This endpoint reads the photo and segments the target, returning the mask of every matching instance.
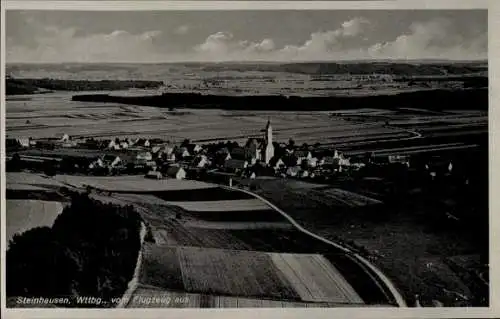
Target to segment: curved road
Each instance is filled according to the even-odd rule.
[[[390,279],[385,276],[379,269],[367,260],[360,255],[334,242],[324,238],[316,234],[309,231],[304,228],[299,224],[290,216],[285,212],[264,198],[259,195],[244,189],[238,189],[240,188],[221,186],[224,188],[228,189],[241,191],[246,193],[257,198],[265,203],[278,212],[283,216],[293,225],[300,231],[321,241],[325,243],[333,246],[349,254],[354,257],[360,262],[372,270],[391,292],[395,300],[399,307],[408,307],[404,299]]]

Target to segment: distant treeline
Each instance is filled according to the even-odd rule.
[[[52,227],[38,227],[14,236],[9,244],[6,261],[6,272],[8,279],[6,285],[7,297],[42,297],[46,298],[71,297],[88,296],[99,297],[107,301],[115,297],[121,297],[127,288],[128,283],[132,278],[140,247],[140,232],[141,216],[130,206],[118,206],[99,202],[91,199],[85,194],[72,194],[71,204],[57,217]],[[84,304],[67,304],[62,307],[84,307]],[[93,305],[91,307],[110,307],[110,304]]]
[[[391,95],[345,97],[334,96],[320,97],[310,97],[271,95],[229,96],[219,95],[204,95],[197,93],[165,93],[161,95],[149,96],[114,96],[106,94],[76,95],[72,97],[73,101],[118,103],[136,105],[176,108],[213,109],[238,110],[253,110],[308,111],[326,111],[330,110],[364,108],[369,107],[373,108],[390,109],[405,107],[421,108],[437,110],[456,109],[473,109],[488,110],[488,89],[470,89],[468,90],[432,90],[402,93]]]
[[[308,63],[288,63],[284,64],[262,63],[232,63],[210,64],[203,66],[201,70],[208,71],[213,71],[217,72],[226,70],[243,72],[248,71],[275,72],[284,72],[315,75],[322,74],[356,74],[361,75],[382,74],[406,76],[445,75],[455,75],[472,74],[487,71],[487,64],[475,62],[448,63],[444,62],[417,62],[413,63],[403,62],[349,62],[343,63],[321,62],[312,62]]]
[[[160,81],[128,80],[102,80],[98,81],[78,80],[66,80],[45,78],[39,79],[22,79],[6,78],[6,95],[27,94],[39,93],[40,89],[52,91],[100,91],[105,90],[109,91],[116,90],[125,90],[133,88],[144,89],[152,89],[161,87],[164,83]]]
[[[431,82],[450,82],[454,81],[463,83],[464,88],[487,88],[489,83],[488,77],[484,76],[468,76],[454,75],[452,76],[445,76],[441,77],[425,76],[405,77],[395,78],[394,80],[398,82],[407,82],[411,85],[419,83],[419,84],[423,84]]]

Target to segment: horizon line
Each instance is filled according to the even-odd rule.
[[[199,60],[169,61],[154,62],[138,61],[115,62],[105,61],[86,62],[78,61],[46,62],[10,62],[6,61],[4,65],[50,65],[73,64],[87,65],[96,64],[157,64],[187,64],[192,63],[199,64],[203,63],[210,64],[257,64],[261,63],[274,64],[295,64],[318,63],[371,63],[375,62],[402,63],[413,63],[417,62],[438,63],[448,62],[459,63],[489,63],[489,58],[483,59],[434,59],[430,58],[416,59],[394,59],[389,58],[385,59],[364,59],[342,60],[292,60],[288,61],[270,60],[247,60],[249,61],[235,60],[207,61]]]

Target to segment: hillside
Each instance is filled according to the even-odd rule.
[[[124,80],[104,80],[98,81],[76,80],[68,80],[44,78],[42,79],[33,79],[25,78],[21,79],[13,78],[6,78],[6,95],[34,94],[55,91],[101,91],[124,90],[134,88],[143,89],[160,88],[164,83],[160,81],[146,81]]]

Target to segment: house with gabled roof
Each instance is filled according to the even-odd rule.
[[[166,171],[168,177],[178,179],[185,179],[186,177],[186,172],[182,167],[178,166],[171,166],[167,169],[167,173]]]

